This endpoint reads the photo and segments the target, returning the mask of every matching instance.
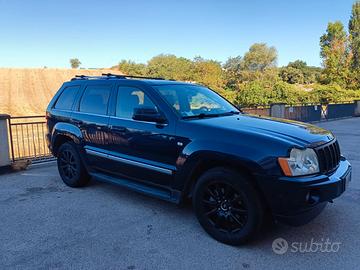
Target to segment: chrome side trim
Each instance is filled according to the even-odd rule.
[[[86,153],[92,155],[110,159],[116,161],[131,165],[140,167],[156,171],[160,172],[165,174],[172,175],[172,170],[144,163],[127,159],[122,158],[107,154],[92,150],[88,149],[85,149]]]
[[[107,158],[110,156],[107,154],[106,154],[96,151],[88,149],[85,149],[86,153],[96,156]]]

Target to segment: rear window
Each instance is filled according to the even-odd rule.
[[[71,110],[73,104],[76,96],[79,90],[79,86],[69,86],[64,89],[57,101],[54,108],[56,109],[65,110]]]
[[[80,112],[90,113],[102,115],[106,115],[107,113],[108,103],[110,95],[110,86],[105,86],[95,85],[93,86],[88,86],[85,90],[80,103],[80,109],[79,107]]]

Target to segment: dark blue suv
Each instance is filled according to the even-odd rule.
[[[295,225],[305,224],[319,214],[328,202],[342,194],[351,178],[351,165],[341,154],[338,142],[330,132],[312,125],[292,121],[246,115],[212,90],[200,85],[154,78],[106,74],[98,77],[78,76],[63,85],[47,107],[48,146],[57,158],[59,172],[64,182],[71,187],[84,186],[92,178],[113,183],[172,202],[179,203],[191,197],[197,218],[205,230],[216,239],[227,244],[236,245],[243,243],[256,233],[263,223],[265,217],[270,215],[277,220]]]

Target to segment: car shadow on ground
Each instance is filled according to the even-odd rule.
[[[109,195],[120,198],[123,204],[136,206],[137,205],[148,208],[148,212],[159,213],[163,213],[163,218],[169,218],[168,222],[172,223],[174,215],[178,218],[175,220],[184,218],[194,223],[192,228],[199,230],[199,233],[204,237],[210,237],[201,227],[196,218],[192,207],[191,200],[185,200],[182,204],[178,205],[156,198],[141,194],[123,187],[110,184],[94,180],[93,179],[85,189],[91,189],[95,188],[100,189]],[[313,221],[306,225],[295,227],[286,225],[273,220],[274,219],[267,218],[262,228],[253,239],[246,243],[246,245],[236,247],[240,249],[245,248],[251,249],[271,244],[273,240],[279,237],[290,238],[294,240],[309,241],[315,237],[320,235],[316,233],[320,231],[324,237],[334,229],[332,225],[332,220],[327,219],[329,209],[325,209],[325,213],[323,213]],[[300,234],[301,238],[293,237],[294,232]],[[166,214],[170,212],[172,213],[167,217]]]

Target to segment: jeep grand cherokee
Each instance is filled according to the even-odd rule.
[[[219,95],[208,88],[200,85],[160,79],[108,74],[99,77],[78,76],[63,85],[47,107],[48,145],[57,160],[59,173],[65,184],[74,187],[84,186],[92,178],[116,184],[172,202],[179,203],[188,198],[192,200],[194,210],[201,225],[212,237],[224,243],[238,245],[253,237],[262,225],[265,216],[270,215],[280,221],[296,225],[307,223],[321,212],[327,203],[343,193],[351,177],[351,165],[341,154],[339,145],[332,133],[312,125],[292,121],[246,115]]]

